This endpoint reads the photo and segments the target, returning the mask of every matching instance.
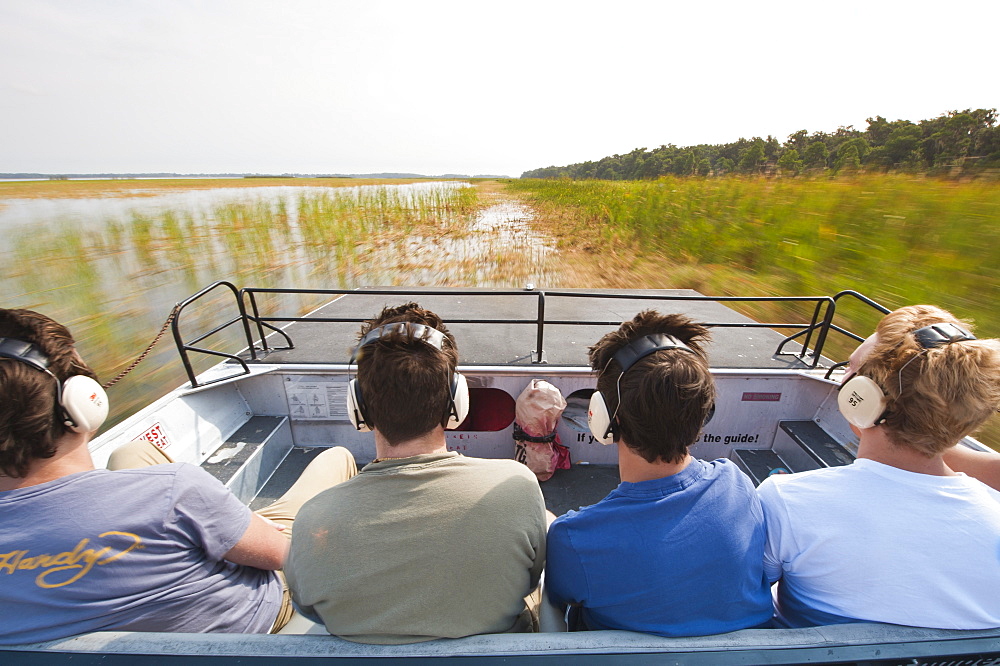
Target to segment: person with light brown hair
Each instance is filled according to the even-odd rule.
[[[532,630],[536,622],[524,599],[537,587],[544,561],[546,521],[544,503],[537,480],[527,467],[512,460],[492,460],[467,457],[448,450],[445,429],[457,427],[466,416],[469,397],[465,378],[457,372],[458,354],[455,340],[438,315],[413,303],[385,309],[362,327],[356,352],[357,376],[347,387],[347,416],[360,431],[373,433],[376,456],[356,477],[315,497],[300,511],[286,571],[297,609],[333,634],[359,643],[398,644],[485,633]]]
[[[590,399],[589,423],[594,438],[617,447],[621,485],[599,503],[563,515],[552,523],[548,536],[545,590],[552,603],[580,607],[579,628],[641,631],[666,636],[706,635],[768,625],[774,609],[762,565],[765,536],[762,510],[749,478],[729,460],[702,461],[688,453],[714,409],[715,387],[703,346],[710,338],[707,328],[680,314],[663,315],[648,309],[609,333],[590,348],[590,362],[597,374],[597,390]]]
[[[0,603],[5,617],[0,626],[0,644],[26,643],[56,639],[86,632],[111,630],[258,633],[279,629],[291,615],[291,603],[276,572],[284,563],[294,511],[312,494],[353,473],[353,460],[345,449],[328,451],[313,461],[290,491],[260,515],[251,512],[222,483],[197,466],[170,462],[167,456],[142,439],[126,445],[128,452],[115,458],[141,460],[139,469],[96,470],[87,444],[108,413],[107,396],[78,352],[69,330],[46,316],[29,310],[0,309]]]
[[[1000,492],[952,467],[949,461],[972,470],[979,457],[963,454],[959,440],[970,434],[1000,407],[1000,339],[976,339],[969,325],[938,307],[919,305],[901,308],[883,317],[873,334],[851,355],[845,379],[837,398],[842,412],[859,438],[857,459],[850,465],[768,478],[758,489],[767,519],[768,537],[765,566],[771,580],[778,580],[778,615],[784,625],[797,626],[867,621],[947,629],[980,629],[1000,626]]]

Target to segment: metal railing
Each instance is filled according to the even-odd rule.
[[[258,360],[258,352],[267,353],[295,348],[293,340],[278,324],[306,321],[317,323],[361,323],[372,316],[368,311],[356,317],[298,316],[263,315],[258,302],[259,295],[321,295],[333,297],[348,295],[389,295],[405,297],[438,296],[490,298],[511,297],[536,299],[534,318],[482,318],[476,319],[448,317],[448,324],[494,324],[535,326],[535,348],[530,354],[533,365],[546,363],[544,347],[547,326],[619,326],[621,320],[546,319],[546,301],[563,298],[618,299],[664,302],[676,301],[726,303],[814,303],[809,323],[736,321],[699,322],[710,328],[760,328],[795,331],[782,339],[775,352],[775,356],[792,356],[809,368],[817,368],[831,331],[859,341],[863,338],[833,323],[839,299],[850,297],[882,313],[888,313],[888,309],[855,291],[845,290],[833,296],[771,297],[753,297],[652,294],[609,292],[506,290],[489,291],[462,289],[447,290],[411,289],[322,289],[238,288],[222,280],[209,286],[180,303],[173,324],[174,339],[192,387],[223,381],[251,373],[247,363],[241,356],[195,346],[209,337],[241,323],[247,353],[252,361]],[[183,341],[180,331],[181,314],[185,308],[219,288],[226,288],[232,293],[239,314],[189,341]],[[190,361],[189,352],[223,357],[239,364],[240,370],[231,375],[198,383]],[[283,339],[276,347],[268,338],[273,333]],[[787,351],[786,347],[793,342],[801,346],[797,351]]]

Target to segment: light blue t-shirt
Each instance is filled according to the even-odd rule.
[[[545,588],[554,603],[582,605],[582,619],[589,629],[628,630],[668,636],[710,635],[767,624],[774,613],[768,583],[763,571],[765,528],[761,505],[748,478],[730,460],[692,461],[684,470],[670,477],[636,483],[624,482],[598,504],[569,512],[552,523],[548,532]]]
[[[230,563],[221,558],[243,537],[252,512],[210,474],[192,464],[174,463],[131,470],[82,472],[33,486],[0,493],[0,603],[4,620],[0,625],[0,644],[27,643],[55,639],[86,632],[108,630],[200,632],[267,632],[278,614],[283,590],[276,573]]]

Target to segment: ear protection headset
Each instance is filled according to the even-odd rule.
[[[75,375],[61,383],[48,368],[50,363],[48,357],[36,346],[28,342],[12,338],[0,338],[0,358],[8,358],[28,365],[51,376],[56,381],[56,401],[62,412],[63,424],[75,433],[86,433],[96,431],[107,418],[109,407],[107,394],[100,384],[93,379],[84,375]]]
[[[840,387],[838,397],[838,406],[841,413],[850,424],[862,429],[870,428],[885,422],[888,399],[881,387],[871,378],[856,374]],[[899,370],[900,374],[907,365],[927,350],[951,343],[977,339],[974,335],[959,326],[949,323],[940,323],[924,327],[913,331],[914,337],[923,350],[912,358]]]
[[[361,340],[352,355],[350,362],[353,365],[365,346],[373,344],[383,337],[393,334],[405,335],[409,333],[414,340],[419,340],[441,351],[446,337],[442,332],[427,325],[409,322],[397,322],[378,327],[368,332]],[[469,411],[469,390],[465,376],[457,372],[453,372],[450,383],[449,418],[445,428],[452,429],[457,428],[465,419]],[[348,418],[358,431],[370,432],[375,426],[365,412],[365,403],[357,377],[349,381],[346,399]]]
[[[618,436],[619,424],[617,420],[617,414],[621,404],[620,382],[622,377],[636,362],[657,351],[668,349],[678,349],[697,354],[697,353],[676,337],[664,334],[650,334],[632,341],[614,354],[611,360],[617,360],[622,370],[617,381],[618,402],[614,414],[610,414],[604,396],[597,390],[591,395],[588,413],[588,424],[594,438],[604,445],[611,445]],[[705,420],[706,425],[714,414],[714,403]]]

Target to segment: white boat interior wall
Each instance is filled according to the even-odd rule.
[[[103,465],[112,451],[135,438],[152,438],[176,460],[200,465],[219,453],[218,449],[254,416],[276,419],[267,445],[287,452],[292,446],[307,447],[345,446],[362,463],[375,458],[372,435],[357,432],[348,421],[343,399],[351,374],[344,364],[293,370],[278,366],[254,367],[254,374],[195,389],[179,389],[130,417],[91,444],[96,465]],[[793,456],[789,437],[777,424],[784,420],[813,420],[853,453],[856,449],[856,439],[836,410],[836,381],[822,378],[823,371],[713,370],[718,394],[716,413],[693,450],[694,455],[706,459],[729,457],[734,449],[777,450]],[[556,386],[567,398],[578,393],[589,396],[596,383],[590,370],[542,366],[515,373],[502,367],[459,366],[469,381],[473,411],[476,407],[477,389],[496,389],[515,399],[531,379],[544,379]],[[512,424],[499,431],[450,431],[445,434],[450,448],[471,456],[491,458],[511,458],[514,450]],[[590,436],[585,424],[563,418],[557,428],[561,441],[571,447],[574,463],[616,465],[616,448],[601,445]],[[294,395],[327,396],[331,401],[322,405],[327,414],[335,412],[334,418],[295,417],[289,405]],[[803,459],[798,467],[816,467]]]

